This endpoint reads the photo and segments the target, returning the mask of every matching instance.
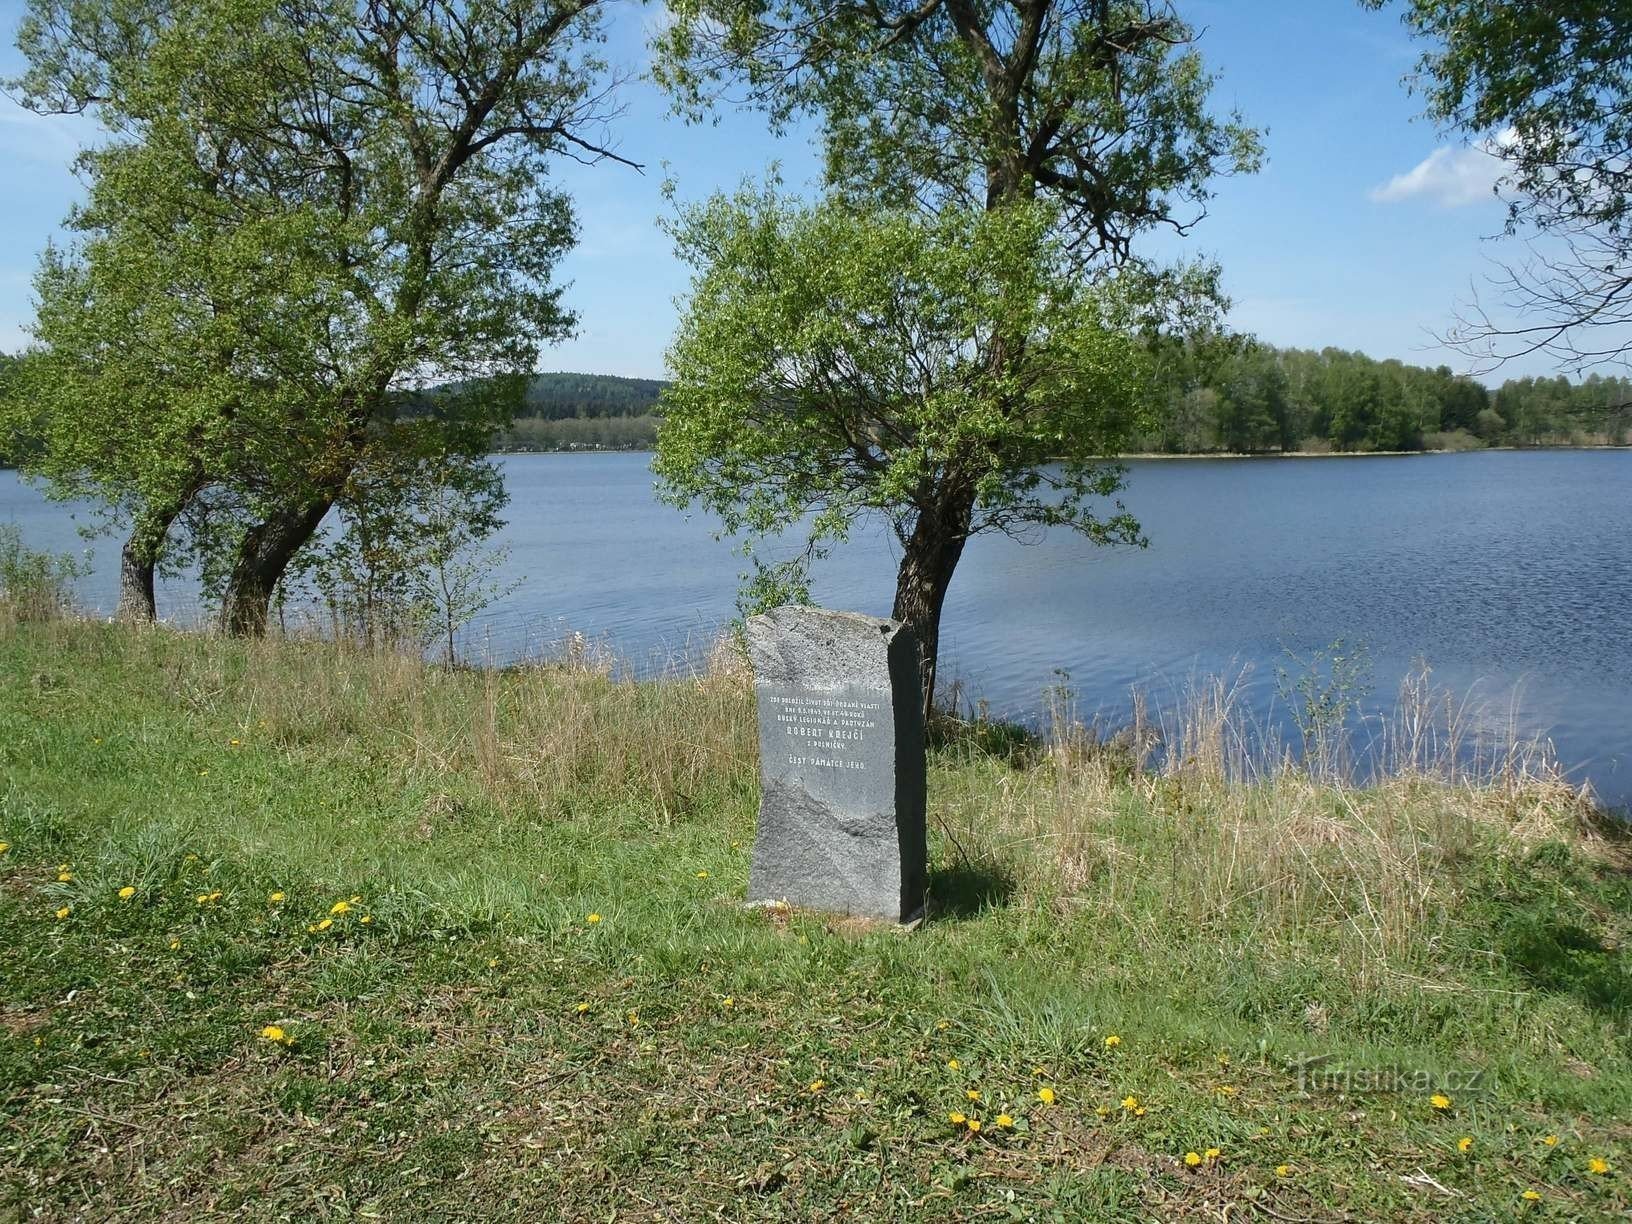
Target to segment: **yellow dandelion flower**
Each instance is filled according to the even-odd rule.
[[[1223,1084],[1218,1086],[1215,1090],[1217,1094],[1226,1097],[1235,1095],[1238,1090],[1236,1086],[1228,1084]]]
[[[1184,1156],[1184,1163],[1188,1166],[1193,1168],[1198,1166],[1202,1163],[1202,1159],[1200,1155],[1193,1151],[1187,1151]]]
[[[309,925],[308,930],[314,933],[328,931],[333,925],[333,920],[329,918],[324,918],[318,923]]]
[[[72,882],[73,876],[70,871],[63,870],[59,872],[57,879],[59,883],[65,883]]]
[[[948,1118],[951,1123],[956,1126],[963,1126],[967,1120],[966,1115],[960,1112],[954,1111],[948,1114]]]
[[[826,1087],[825,1081],[821,1079],[815,1079],[808,1086],[808,1091],[813,1094],[820,1094],[824,1092]]]
[[[233,738],[228,741],[229,746],[234,747],[241,746],[241,742],[238,738]]]
[[[998,1127],[1006,1129],[1013,1128],[1015,1122],[1013,1117],[1006,1113],[1002,1113],[996,1118],[995,1123]]]
[[[586,922],[591,925],[600,923],[602,920],[602,916],[598,913],[589,913],[586,918]]]
[[[1221,1155],[1220,1149],[1216,1147],[1210,1147],[1205,1150],[1204,1155],[1209,1162],[1218,1160]]]
[[[71,905],[64,905],[55,911],[55,916],[57,920],[63,920],[69,917],[72,911]]]
[[[203,905],[209,903],[211,899],[210,894],[206,893],[199,893],[196,897],[196,903],[199,905]]]
[[[967,1128],[972,1133],[979,1133],[983,1125],[979,1119],[971,1118],[967,1122]]]
[[[1558,1145],[1559,1139],[1556,1134],[1549,1134],[1540,1139],[1543,1144],[1550,1147]]]
[[[135,895],[136,889],[132,886],[127,885],[119,889],[117,895],[122,901],[127,901]]]
[[[268,897],[269,904],[280,904],[286,900],[286,893],[280,890],[271,892]]]
[[[365,914],[359,918],[359,923],[365,925],[371,924],[374,916]]]
[[[281,1027],[276,1025],[267,1025],[260,1031],[260,1038],[275,1043],[283,1043],[287,1041],[287,1035]]]
[[[493,957],[488,960],[488,968],[496,968],[499,964],[499,958]]]
[[[697,879],[705,879],[709,877],[709,872],[706,870],[700,870],[695,873]]]
[[[1133,1111],[1134,1117],[1140,1117],[1145,1116],[1146,1112],[1147,1112],[1144,1106],[1137,1106]]]
[[[733,996],[727,996],[721,999],[721,1006],[724,1008],[733,1008],[735,1000]]]
[[[1056,1100],[1056,1095],[1055,1090],[1051,1087],[1045,1086],[1040,1088],[1037,1094],[1039,1101],[1046,1105],[1053,1105]]]
[[[1458,1151],[1462,1153],[1466,1153],[1471,1150],[1473,1143],[1473,1138],[1465,1136],[1458,1139],[1457,1144]]]
[[[956,1071],[960,1069],[961,1065],[958,1059],[952,1058],[947,1061],[946,1066],[949,1070]]]
[[[6,853],[10,848],[10,843],[8,842],[0,841],[0,854]]]
[[[590,1010],[591,1005],[587,1002],[581,1002],[576,1005],[576,1010],[580,1015]]]
[[[971,1101],[979,1101],[981,1098],[981,1094],[979,1090],[970,1089],[965,1092],[966,1098]]]
[[[351,908],[351,904],[345,900],[340,900],[333,904],[329,912],[332,915],[345,915]]]
[[[1596,1156],[1589,1159],[1587,1163],[1587,1171],[1593,1175],[1602,1175],[1607,1174],[1610,1170],[1610,1166],[1606,1160]]]
[[[1452,1105],[1451,1099],[1442,1094],[1435,1094],[1430,1097],[1430,1104],[1433,1109],[1442,1111],[1450,1109]]]
[[[1521,1195],[1522,1199],[1528,1202],[1540,1202],[1543,1196],[1536,1190],[1531,1188],[1525,1190]]]
[[[179,950],[181,946],[181,940],[176,937],[172,937],[169,941],[169,946],[170,950]]]
[[[1124,1110],[1132,1111],[1139,1108],[1140,1104],[1136,1096],[1130,1095],[1124,1097],[1120,1103]]]
[[[1292,1172],[1291,1166],[1287,1164],[1280,1164],[1275,1167],[1274,1172],[1276,1177],[1285,1179],[1290,1176]]]
[[[936,1031],[947,1031],[950,1027],[950,1020],[942,1019],[936,1022]]]
[[[1108,1106],[1101,1104],[1094,1109],[1097,1116],[1102,1117],[1108,1116],[1110,1109]]]
[[[633,1009],[627,1012],[627,1023],[632,1027],[638,1027],[639,1021],[638,1011]]]
[[[1115,1048],[1122,1044],[1122,1040],[1120,1036],[1114,1033],[1106,1036],[1104,1043],[1107,1048]]]

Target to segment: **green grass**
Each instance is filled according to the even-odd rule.
[[[949,735],[930,761],[934,918],[911,935],[807,914],[743,909],[757,792],[751,693],[738,668],[658,685],[622,684],[586,668],[460,673],[308,643],[253,644],[74,623],[0,628],[0,1215],[439,1219],[1219,1219],[1595,1219],[1631,1209],[1631,890],[1622,843],[1565,787],[1515,778],[1477,787],[1416,773],[1364,790],[1282,773],[1239,784],[1200,764],[1148,775],[1109,752],[1051,751],[989,734]],[[1356,1075],[1349,1092],[1300,1083],[1288,1064],[1320,1054]],[[1359,1082],[1394,1067],[1398,1086]]]

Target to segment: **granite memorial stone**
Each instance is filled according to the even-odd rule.
[[[817,608],[788,606],[749,619],[747,629],[758,711],[763,790],[749,885],[749,899],[903,922],[914,920],[922,910],[926,880],[925,762],[918,644],[909,629],[893,620]]]

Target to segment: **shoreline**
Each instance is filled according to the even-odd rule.
[[[1417,450],[1349,451],[1191,452],[1129,452],[1107,457],[1116,460],[1219,460],[1330,459],[1404,457],[1457,454],[1541,452],[1612,451],[1632,452],[1632,444],[1623,445],[1603,444],[1518,446],[1505,444],[1472,448],[1437,448]],[[567,448],[513,448],[492,450],[493,455],[655,454],[655,447],[608,447],[578,446]]]

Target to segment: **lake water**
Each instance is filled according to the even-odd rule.
[[[1366,644],[1379,708],[1415,659],[1431,663],[1438,684],[1483,699],[1488,719],[1551,738],[1564,765],[1613,804],[1632,802],[1632,451],[1546,451],[1366,458],[1134,461],[1125,502],[1145,526],[1149,549],[1103,549],[1062,531],[1025,544],[1004,538],[976,538],[966,552],[946,602],[942,669],[999,715],[1037,716],[1049,686],[1068,683],[1082,712],[1123,720],[1135,685],[1167,704],[1196,676],[1245,671],[1240,694],[1250,712],[1270,725],[1284,718],[1275,669],[1341,638]],[[647,672],[704,651],[733,612],[738,576],[747,566],[704,516],[682,514],[655,501],[645,454],[511,455],[501,460],[511,494],[503,578],[520,585],[471,626],[466,651],[498,661],[554,652],[573,629]],[[881,525],[872,523],[818,570],[815,595],[824,605],[888,614],[898,550]],[[32,547],[81,549],[70,507],[49,503],[10,473],[0,473],[0,521],[17,521]],[[106,611],[115,603],[117,542],[102,540],[80,594],[87,606]],[[196,614],[196,598],[181,584],[161,586],[161,613],[182,619]]]

